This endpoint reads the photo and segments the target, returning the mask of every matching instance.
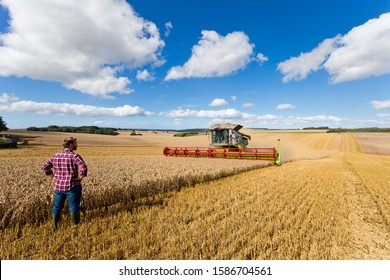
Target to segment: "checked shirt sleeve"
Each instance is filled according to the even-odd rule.
[[[41,168],[44,173],[48,176],[53,174],[52,167],[53,169],[53,164],[50,158],[42,167],[43,168]]]
[[[77,154],[75,158],[75,163],[79,166],[80,170],[80,177],[86,177],[88,172],[88,168],[85,162],[81,156]]]

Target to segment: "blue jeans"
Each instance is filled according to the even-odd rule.
[[[71,190],[67,191],[59,191],[55,190],[54,193],[54,204],[52,210],[52,214],[59,214],[63,208],[64,206],[65,200],[68,199],[68,203],[70,208],[70,213],[73,214],[80,210],[80,205],[82,193],[82,188],[81,184],[74,186]]]

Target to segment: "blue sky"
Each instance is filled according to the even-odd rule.
[[[66,125],[76,126],[91,125],[106,127],[166,129],[204,128],[216,123],[228,122],[239,123],[246,127],[278,129],[317,126],[342,127],[390,127],[390,1],[344,1],[336,0],[260,1],[199,0],[195,1],[109,0],[62,1],[58,0],[0,0],[0,113],[9,128],[25,128],[31,126]]]

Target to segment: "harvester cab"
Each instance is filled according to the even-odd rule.
[[[244,134],[238,131],[244,126],[237,124],[232,124],[229,123],[225,124],[217,124],[210,127],[208,131],[211,139],[210,145],[214,147],[228,147],[243,148],[247,147],[248,143],[251,138],[249,135]]]

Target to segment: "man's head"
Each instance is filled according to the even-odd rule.
[[[62,146],[65,148],[72,150],[77,150],[77,138],[71,137],[66,137],[63,139]]]

